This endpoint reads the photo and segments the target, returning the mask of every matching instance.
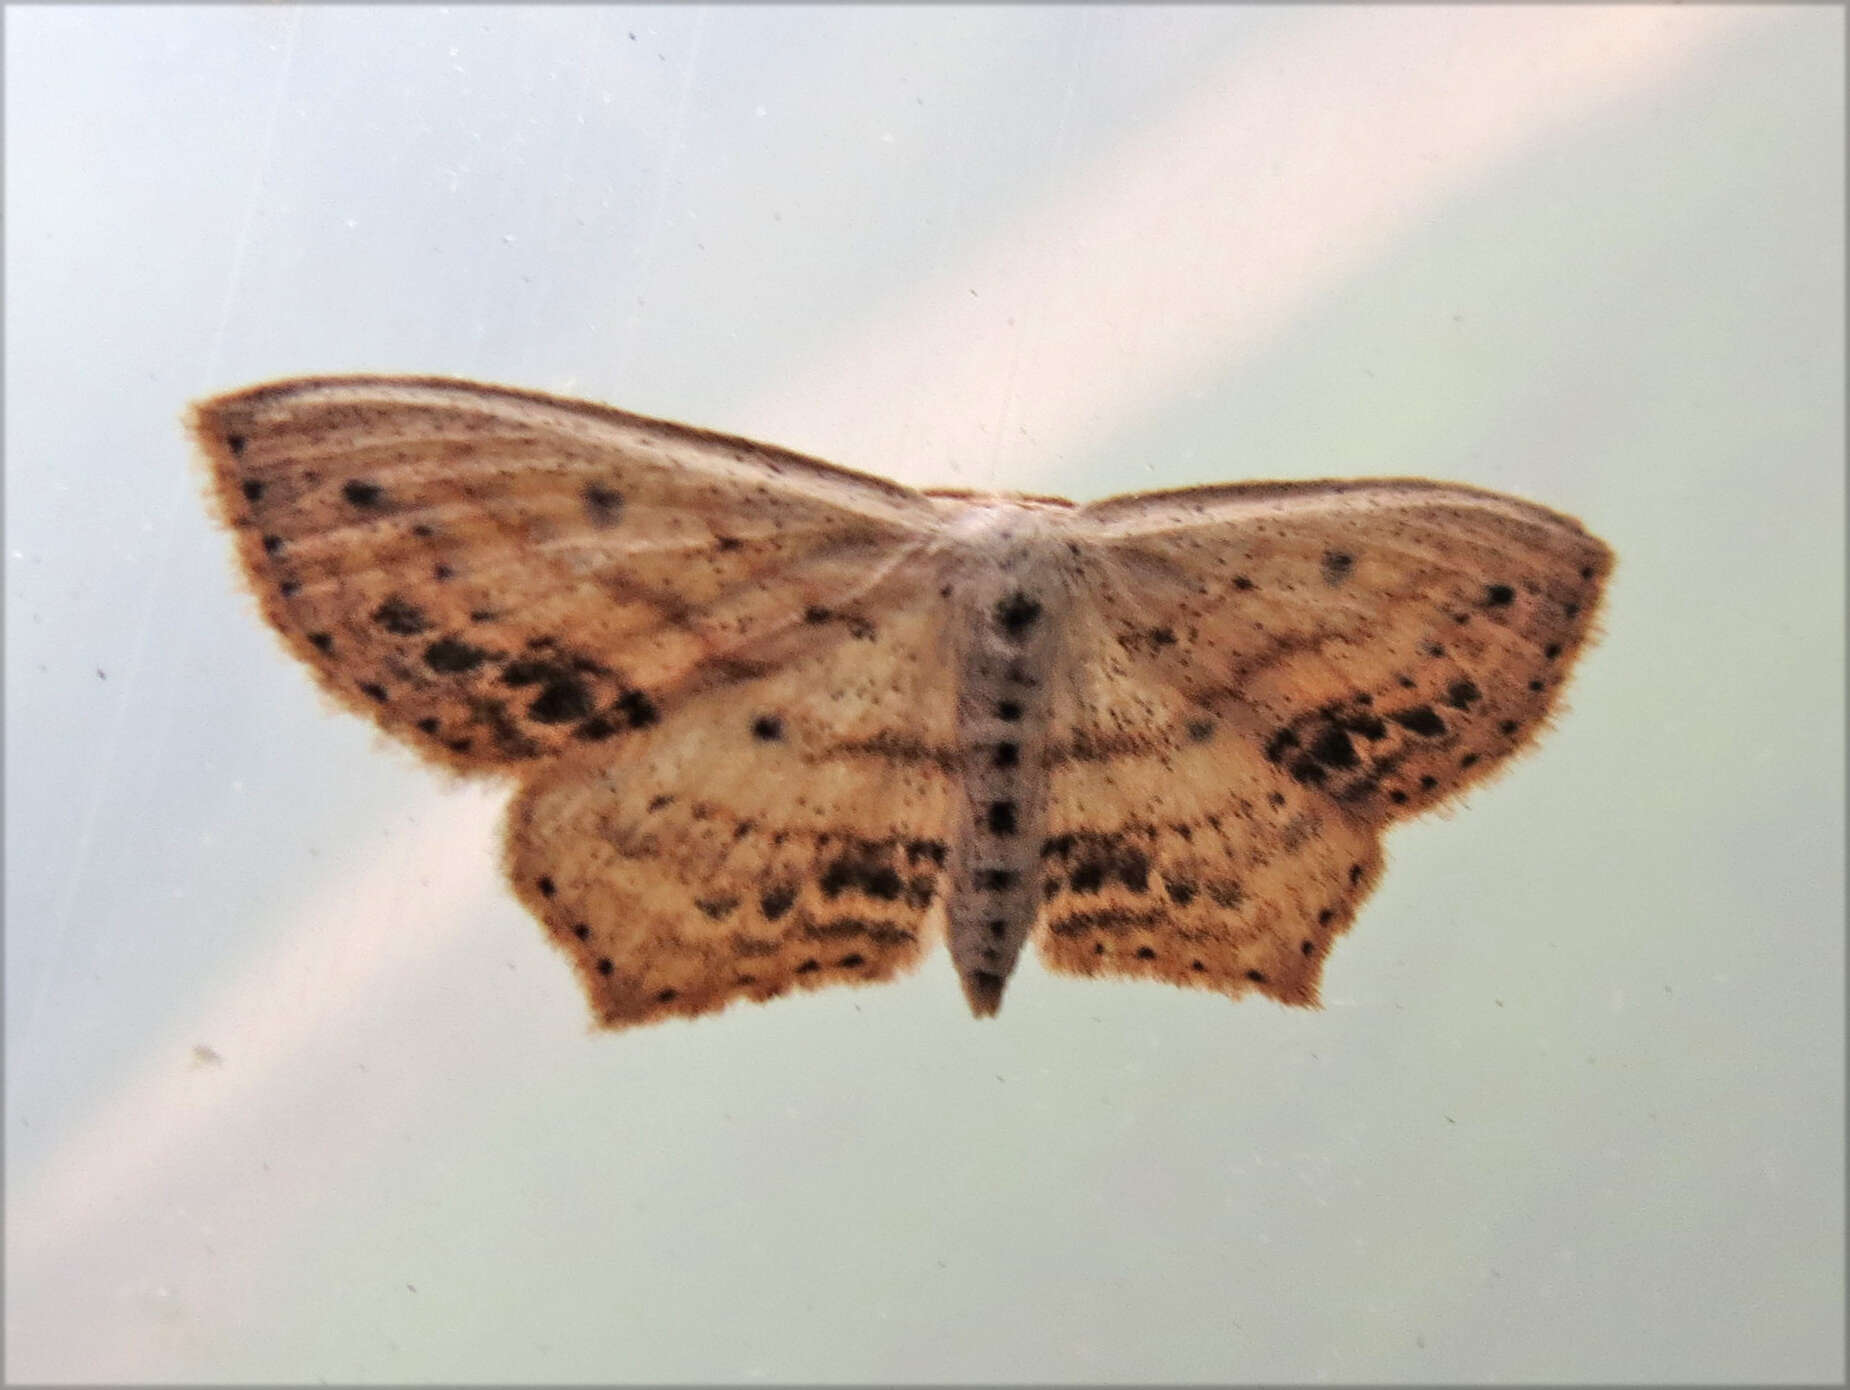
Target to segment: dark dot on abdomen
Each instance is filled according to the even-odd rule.
[[[1042,607],[1040,603],[1025,593],[1018,590],[997,603],[995,610],[995,619],[998,626],[1012,640],[1020,641],[1041,615]]]

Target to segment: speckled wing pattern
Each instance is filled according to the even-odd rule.
[[[1442,802],[1490,774],[1539,732],[1585,639],[1611,560],[1607,548],[1569,519],[1506,496],[1416,480],[1237,485],[1114,498],[1081,511],[1089,535],[1084,628],[1072,644],[1093,657],[1064,671],[1044,852],[1042,957],[1052,969],[1081,974],[1138,975],[1237,994],[1251,989],[1290,1004],[1315,1004],[1324,960],[1379,877],[1383,828]]]
[[[993,1013],[1025,939],[1058,971],[1154,978],[1311,1004],[1327,951],[1379,874],[1381,830],[1458,792],[1520,748],[1539,730],[1587,633],[1611,556],[1575,522],[1509,497],[1417,481],[1231,486],[1117,498],[1078,509],[1059,500],[919,492],[762,445],[555,397],[449,380],[351,377],[276,382],[199,403],[190,420],[248,577],[270,623],[330,693],[427,757],[460,772],[518,778],[505,841],[509,881],[576,967],[598,1022],[613,1028],[823,985],[891,978],[945,934],[973,1012]]]
[[[279,383],[200,404],[192,422],[265,615],[328,691],[431,759],[458,770],[519,776],[505,852],[512,885],[576,965],[598,1019],[611,1026],[843,978],[879,979],[918,960],[941,865],[946,773],[932,762],[909,763],[900,779],[877,751],[882,739],[950,738],[940,603],[919,589],[927,567],[913,561],[939,519],[919,494],[759,446],[563,401],[446,381],[339,379]]]

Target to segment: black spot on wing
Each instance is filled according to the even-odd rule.
[[[908,864],[916,867],[928,862],[936,866],[943,867],[947,854],[947,848],[943,842],[926,840],[916,840],[905,843],[905,852]]]
[[[801,932],[809,940],[838,942],[860,938],[878,946],[893,947],[916,943],[917,933],[887,921],[844,916],[806,925]]]
[[[1097,893],[1114,880],[1133,893],[1148,892],[1150,860],[1144,848],[1117,834],[1079,834],[1058,836],[1043,846],[1042,859],[1061,858],[1069,864],[1068,885],[1074,893]]]
[[[819,886],[825,898],[833,899],[847,892],[854,892],[888,902],[898,900],[905,891],[905,884],[896,870],[887,860],[888,852],[877,847],[857,847],[831,861],[820,876]]]
[[[462,674],[473,670],[489,658],[489,652],[451,637],[445,637],[427,646],[423,654],[423,659],[427,667],[440,674]]]
[[[615,704],[616,711],[624,716],[632,728],[639,729],[656,724],[660,718],[659,710],[647,694],[637,690],[627,690],[619,697]]]
[[[1309,749],[1310,756],[1326,767],[1333,769],[1344,769],[1356,766],[1358,762],[1354,747],[1345,731],[1331,724],[1321,732]]]
[[[585,484],[581,492],[586,517],[595,526],[606,527],[616,524],[621,518],[624,505],[624,500],[620,492],[601,483],[590,482]]]
[[[1447,727],[1441,717],[1428,706],[1422,705],[1387,714],[1389,719],[1416,734],[1426,737],[1441,737],[1447,732]]]
[[[1459,678],[1451,683],[1444,701],[1452,707],[1461,711],[1468,710],[1471,704],[1481,697],[1481,692],[1469,678]]]
[[[529,705],[527,711],[528,717],[540,723],[551,724],[569,723],[584,719],[591,711],[590,697],[582,684],[572,681],[558,681],[547,685]]]
[[[386,631],[395,635],[412,636],[420,634],[428,629],[429,621],[423,611],[400,596],[394,595],[389,597],[375,609],[371,616],[373,622]]]

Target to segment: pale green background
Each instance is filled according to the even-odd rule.
[[[10,8],[7,20],[6,1371],[13,1380],[1838,1380],[1844,1373],[1843,12],[1833,8],[364,9]],[[1332,959],[1321,1013],[1021,970],[998,1021],[971,1022],[943,955],[896,987],[827,993],[631,1034],[590,1036],[570,973],[495,877],[496,791],[453,787],[318,698],[242,597],[176,423],[187,399],[269,376],[359,369],[452,373],[555,390],[765,438],[906,479],[1096,494],[1230,478],[1421,473],[1511,490],[1583,517],[1621,556],[1604,628],[1551,738],[1459,812],[1395,832],[1385,882]]]

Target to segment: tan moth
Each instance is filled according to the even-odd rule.
[[[598,1022],[614,1028],[826,984],[890,979],[944,936],[973,1013],[991,1015],[1028,940],[1053,971],[1139,977],[1312,1005],[1327,955],[1378,878],[1382,831],[1479,781],[1537,736],[1589,634],[1612,556],[1574,520],[1506,495],[1413,479],[1238,484],[1121,496],[1081,506],[1053,498],[914,490],[766,446],[589,404],[463,381],[356,377],[279,381],[199,403],[190,420],[263,613],[324,687],[426,756],[460,772],[518,779],[506,829],[505,867],[516,892],[575,964]]]

